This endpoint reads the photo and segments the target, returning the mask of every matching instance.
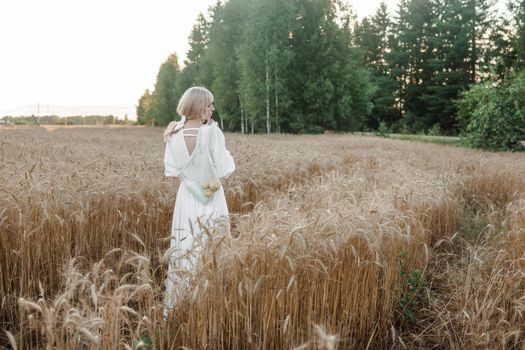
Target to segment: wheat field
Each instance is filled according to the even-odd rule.
[[[313,136],[226,134],[227,146],[236,160],[237,170],[224,183],[232,224],[232,238],[214,234],[212,227],[207,230],[208,242],[191,287],[165,321],[163,317],[163,295],[172,211],[176,200],[173,180],[163,176],[163,145],[161,128],[129,127],[0,127],[0,348],[27,349],[499,349],[525,348],[525,153],[487,153],[474,150],[380,138],[336,134]]]

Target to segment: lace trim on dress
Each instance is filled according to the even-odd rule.
[[[186,120],[186,118],[183,114],[180,121],[173,121],[169,123],[163,135],[164,137],[164,141],[167,142],[172,134],[176,133],[184,127]]]

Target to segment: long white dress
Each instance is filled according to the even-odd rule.
[[[229,214],[223,188],[221,185],[205,205],[190,192],[185,184],[184,178],[188,178],[188,174],[196,174],[200,169],[195,167],[195,156],[201,146],[200,152],[209,152],[209,159],[216,175],[219,179],[230,175],[236,168],[230,152],[226,149],[224,135],[215,122],[211,125],[204,125],[197,129],[196,144],[192,154],[189,153],[184,139],[184,131],[189,129],[182,129],[171,136],[166,144],[164,161],[165,167],[165,175],[171,177],[183,177],[181,184],[177,193],[172,224],[168,274],[165,299],[166,308],[165,313],[174,306],[178,297],[186,289],[198,263],[200,254],[206,242],[206,236],[203,232],[203,226],[210,228],[214,231],[221,231],[229,235],[230,229],[228,218]]]

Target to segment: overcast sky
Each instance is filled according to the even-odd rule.
[[[152,89],[159,66],[172,52],[177,52],[181,64],[188,49],[187,39],[198,13],[206,13],[210,5],[215,4],[215,0],[27,0],[0,0],[0,118],[5,115],[38,114],[38,104],[40,115],[86,113],[115,114],[121,117],[126,113],[134,119],[137,101],[146,89]],[[352,5],[360,18],[375,12],[380,0],[354,1]],[[397,0],[387,0],[390,9],[394,10]]]

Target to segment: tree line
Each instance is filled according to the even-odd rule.
[[[153,91],[146,90],[137,105],[138,124],[163,125],[177,119],[176,103],[188,86],[204,85],[214,93],[218,118],[226,130],[245,132],[317,133],[325,130],[342,131],[374,130],[381,124],[396,132],[425,132],[432,128],[453,136],[464,132],[469,124],[468,110],[461,103],[473,86],[507,84],[519,74],[525,64],[525,0],[512,0],[508,2],[505,16],[498,13],[496,0],[400,0],[394,13],[390,14],[385,3],[381,3],[374,15],[358,20],[347,2],[340,0],[231,0],[224,2],[219,1],[205,14],[199,14],[189,37],[190,48],[183,67],[179,67],[177,54],[173,53],[161,64]]]
[[[117,117],[113,115],[103,115],[71,116],[64,116],[64,117],[53,115],[33,116],[6,116],[0,119],[0,124],[27,125],[130,125],[134,122],[130,120],[126,114],[123,119]]]

